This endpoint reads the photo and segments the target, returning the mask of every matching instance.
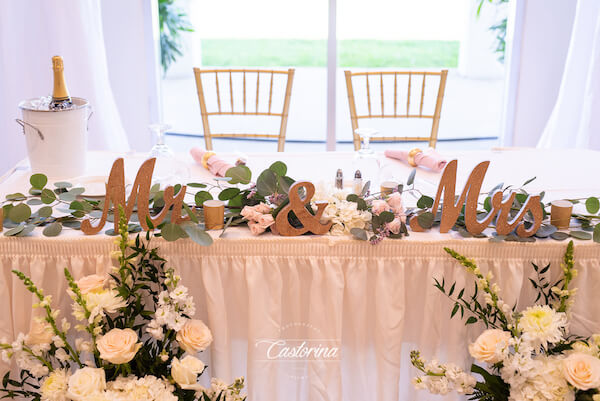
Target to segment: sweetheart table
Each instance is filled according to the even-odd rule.
[[[483,271],[492,271],[508,303],[528,304],[535,299],[528,277],[532,276],[531,262],[541,265],[552,264],[551,274],[557,277],[566,243],[547,239],[529,243],[510,242],[492,243],[485,239],[463,238],[456,233],[440,234],[436,229],[397,240],[387,239],[376,245],[346,237],[322,236],[277,237],[269,233],[254,238],[246,228],[231,228],[219,239],[220,231],[211,233],[215,240],[211,247],[202,247],[186,239],[173,242],[154,239],[163,257],[179,270],[199,308],[198,314],[212,330],[215,342],[201,358],[209,365],[209,375],[227,380],[245,374],[250,400],[270,401],[285,400],[375,400],[388,401],[424,399],[411,388],[410,379],[415,373],[410,365],[409,352],[418,347],[426,357],[471,363],[465,350],[479,330],[465,327],[459,319],[449,320],[452,303],[433,287],[433,277],[444,277],[461,285],[473,286],[461,267],[442,250],[446,245],[477,261]],[[62,270],[68,267],[76,278],[93,273],[104,273],[112,267],[110,252],[115,249],[114,238],[103,235],[85,236],[78,231],[66,230],[59,237],[45,238],[35,231],[27,238],[0,237],[0,335],[10,339],[20,331],[27,331],[31,320],[32,298],[9,271],[20,269],[53,296],[65,316],[71,314]],[[600,152],[515,149],[480,152],[455,151],[444,156],[458,159],[457,191],[461,191],[469,171],[480,161],[491,160],[483,188],[485,192],[501,182],[518,186],[533,176],[538,178],[526,187],[530,193],[546,191],[546,200],[600,195],[600,181],[590,178]],[[584,333],[600,332],[600,244],[575,240],[575,259],[579,274],[574,283],[579,288],[573,313],[573,332]],[[296,179],[332,181],[338,168],[342,168],[347,179],[352,176],[352,153],[269,153],[249,155],[247,164],[255,175],[278,159],[288,164],[288,175]],[[124,157],[126,173],[132,179],[145,156],[137,154],[122,155],[90,151],[86,175],[107,175],[115,157]],[[29,189],[27,165],[25,161],[0,179],[0,196]],[[419,170],[414,185],[424,193],[433,197],[441,174]],[[335,350],[327,356],[302,357],[280,351],[287,347]],[[191,183],[212,180],[212,175],[182,154],[189,167]],[[413,168],[390,159],[384,161],[403,180]]]

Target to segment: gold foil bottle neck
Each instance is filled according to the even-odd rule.
[[[54,56],[52,59],[52,63],[54,79],[53,92],[52,97],[51,108],[56,109],[63,109],[71,105],[72,105],[71,99],[68,91],[64,75],[64,66],[62,57],[58,56]]]
[[[53,70],[56,71],[61,71],[61,73],[64,69],[64,66],[62,57],[58,56],[53,56],[52,59]]]

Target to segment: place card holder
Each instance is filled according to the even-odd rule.
[[[206,200],[203,204],[203,210],[205,225],[205,230],[222,229],[224,226],[224,210],[225,202],[218,200]]]
[[[551,202],[551,224],[560,229],[564,229],[569,228],[573,206],[572,202],[565,200],[556,200]]]

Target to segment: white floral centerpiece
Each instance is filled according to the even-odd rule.
[[[411,352],[411,362],[422,374],[412,381],[417,389],[426,389],[433,394],[446,394],[453,390],[463,394],[471,394],[471,400],[509,401],[543,401],[600,400],[600,336],[596,335],[586,338],[571,334],[569,330],[569,312],[576,289],[570,289],[569,285],[578,272],[574,267],[572,240],[568,245],[562,265],[563,276],[553,284],[547,277],[550,265],[541,268],[533,264],[537,279],[529,279],[537,294],[536,304],[520,311],[504,302],[501,297],[498,285],[492,282],[493,274],[484,275],[474,262],[450,249],[444,248],[451,256],[458,260],[475,279],[474,293],[467,297],[464,289],[458,290],[455,282],[448,290],[444,281],[436,281],[435,286],[454,302],[451,316],[467,317],[466,324],[481,322],[487,328],[468,348],[470,355],[479,363],[472,365],[471,371],[479,376],[479,380],[453,364],[442,364],[435,360],[427,362],[422,359],[419,351]]]
[[[346,199],[351,193],[346,190],[329,187],[320,182],[312,199],[312,205],[316,210],[316,202],[321,202],[326,201],[328,204],[321,217],[321,222],[324,223],[330,221],[333,223],[329,233],[332,235],[348,235],[353,228],[364,229],[370,223],[372,216],[368,210],[359,210],[357,202]]]
[[[230,386],[217,379],[212,379],[210,388],[205,388],[197,382],[207,366],[196,356],[211,344],[213,338],[210,330],[201,320],[193,319],[195,308],[193,300],[173,268],[166,266],[166,261],[159,256],[156,248],[147,247],[151,234],[146,232],[146,243],[138,236],[134,241],[128,238],[126,219],[120,219],[119,251],[113,255],[119,263],[108,276],[90,275],[76,281],[66,268],[65,275],[69,284],[69,294],[73,300],[72,315],[77,321],[72,330],[70,322],[60,311],[52,308],[52,298],[40,289],[23,272],[13,271],[40,302],[35,305],[36,316],[28,334],[20,333],[12,343],[4,339],[0,343],[3,361],[17,366],[5,374],[0,391],[4,393],[2,398],[20,398],[45,401],[178,401],[241,401],[246,398],[241,393],[245,380],[240,377]]]

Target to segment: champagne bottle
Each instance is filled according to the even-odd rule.
[[[61,110],[70,108],[73,104],[67,88],[64,76],[64,66],[62,57],[58,56],[53,56],[52,60],[54,79],[54,84],[52,98],[50,105],[50,110]]]

